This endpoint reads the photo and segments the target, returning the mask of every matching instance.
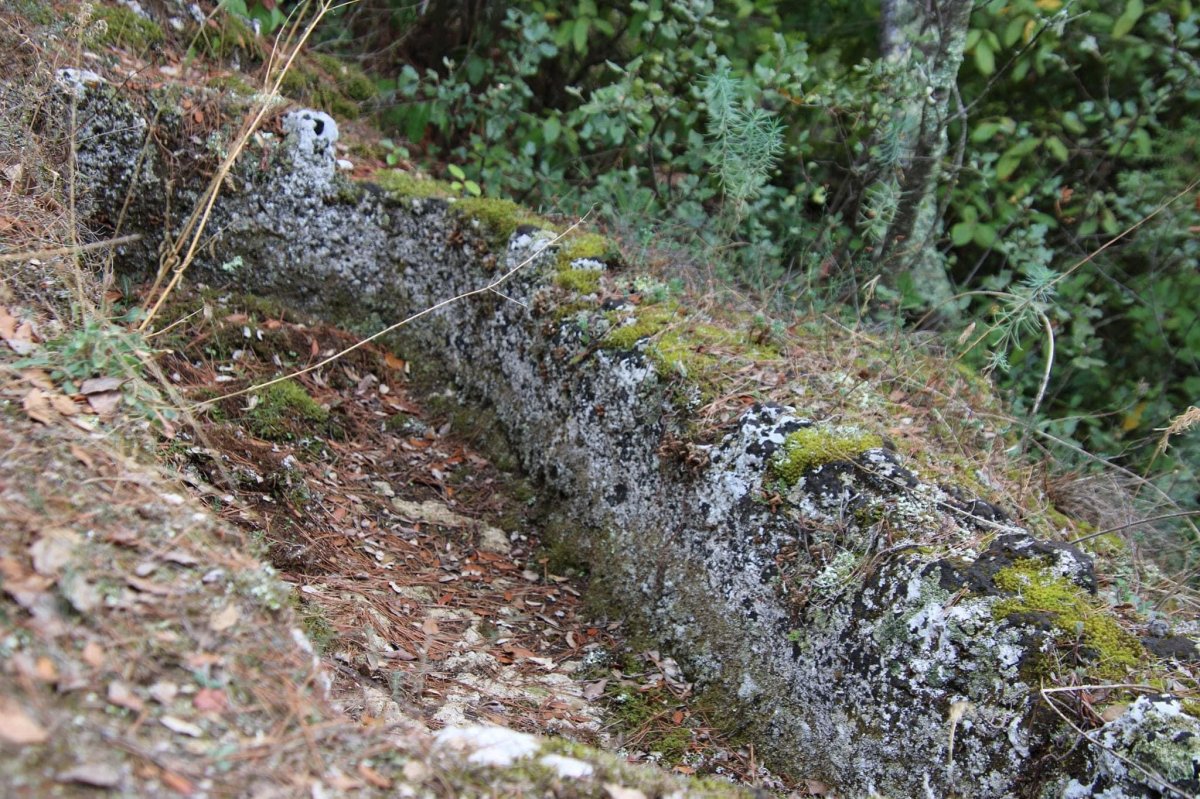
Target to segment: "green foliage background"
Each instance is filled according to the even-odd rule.
[[[400,152],[443,167],[459,184],[569,214],[596,207],[610,225],[649,242],[669,241],[715,265],[721,276],[772,296],[776,314],[809,309],[858,314],[861,289],[880,267],[870,256],[898,199],[871,187],[882,169],[891,169],[915,123],[895,110],[888,91],[921,91],[920,76],[878,60],[879,4],[808,0],[524,0],[509,2],[390,1],[343,8],[324,30],[325,46],[359,53],[387,99],[380,113]],[[1040,387],[1046,341],[1035,329],[1023,330],[994,292],[1005,292],[1045,313],[1055,329],[1057,360],[1036,426],[1136,468],[1148,464],[1161,427],[1200,399],[1200,196],[1192,183],[1200,174],[1200,15],[1188,0],[1013,0],[976,4],[953,111],[940,241],[962,297],[950,342],[972,318],[986,334],[964,358],[1011,389],[1018,409],[1030,410]],[[1156,465],[1168,489],[1193,506],[1200,449],[1194,434],[1178,438]],[[876,293],[874,310],[910,322],[924,310],[902,283],[897,292]],[[1115,235],[1137,224],[1135,232],[1076,267]]]

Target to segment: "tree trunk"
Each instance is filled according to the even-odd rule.
[[[884,281],[894,287],[905,274],[924,303],[945,313],[953,290],[942,255],[935,246],[940,223],[936,192],[947,145],[950,101],[962,59],[972,4],[969,0],[883,0],[881,24],[881,54],[902,76],[893,89],[895,115],[876,143],[873,168],[874,182],[868,189],[866,207],[875,211],[882,238],[875,264],[888,275]]]

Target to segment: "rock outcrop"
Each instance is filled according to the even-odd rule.
[[[570,524],[561,536],[589,562],[595,582],[728,707],[731,717],[778,763],[820,778],[854,796],[1170,796],[1200,792],[1200,723],[1170,697],[1143,697],[1118,719],[1082,735],[1041,684],[1068,671],[1112,680],[1153,657],[1098,601],[1091,559],[1071,546],[1039,540],[980,497],[936,482],[874,430],[810,419],[802,405],[756,404],[714,437],[693,436],[688,413],[721,387],[708,378],[721,367],[709,353],[734,335],[690,323],[680,301],[636,291],[610,276],[614,255],[593,237],[573,234],[554,242],[555,227],[502,200],[453,200],[421,180],[353,182],[336,173],[334,120],[320,112],[298,111],[283,116],[286,141],[258,138],[228,178],[213,209],[193,277],[279,298],[311,312],[376,329],[452,297],[476,291],[513,269],[503,286],[443,307],[406,327],[408,344],[441,361],[471,401],[492,405],[526,468],[560,496]],[[141,232],[145,239],[120,251],[128,268],[153,271],[164,230],[179,230],[179,212],[200,196],[220,144],[192,144],[167,93],[155,95],[141,111],[112,87],[64,78],[63,103],[77,102],[80,209],[92,227]],[[780,359],[771,347],[744,340],[750,358]]]

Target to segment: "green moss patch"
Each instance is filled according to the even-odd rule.
[[[315,424],[323,424],[329,419],[329,412],[310,397],[299,383],[289,379],[267,387],[253,395],[259,398],[254,408],[247,412],[243,420],[247,428],[257,437],[273,441],[290,440],[294,435],[294,431]]]
[[[452,211],[461,217],[479,222],[486,230],[487,235],[495,246],[506,247],[510,238],[521,225],[531,225],[542,229],[554,231],[558,227],[510,200],[495,198],[464,198],[456,201],[452,206]]]
[[[376,172],[370,179],[390,194],[400,199],[415,198],[423,199],[430,198],[448,198],[454,196],[454,192],[450,189],[448,185],[436,180],[423,177],[396,169],[383,169]]]
[[[564,238],[560,245],[557,259],[559,268],[563,270],[570,269],[573,262],[582,259],[592,259],[606,263],[615,260],[619,257],[619,251],[616,245],[604,236],[591,232],[581,232],[577,230]]]
[[[852,461],[866,451],[881,447],[883,442],[880,436],[863,432],[843,431],[814,428],[804,428],[790,434],[786,439],[782,449],[772,461],[772,471],[788,485],[793,485],[810,470],[830,462]]]
[[[284,77],[281,86],[282,92],[294,99],[317,107],[339,118],[356,119],[362,115],[362,104],[374,98],[377,93],[375,85],[358,67],[328,55],[315,55],[297,60]]]
[[[1071,647],[1079,646],[1087,650],[1093,659],[1092,674],[1103,679],[1118,679],[1142,661],[1145,650],[1135,637],[1122,629],[1114,618],[1082,589],[1066,579],[1053,574],[1041,561],[1026,558],[998,571],[993,578],[996,587],[1013,595],[997,602],[991,610],[997,620],[1028,613],[1045,614],[1050,618],[1060,646]]]
[[[123,6],[105,6],[94,8],[94,21],[103,22],[103,26],[96,28],[97,32],[89,43],[93,45],[109,45],[137,51],[144,51],[165,41],[165,35],[158,25]]]
[[[596,269],[564,269],[555,274],[555,284],[561,287],[580,294],[586,295],[598,292],[600,285],[601,271]]]

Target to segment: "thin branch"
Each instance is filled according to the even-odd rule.
[[[42,250],[11,253],[0,255],[0,263],[13,262],[77,254],[121,245],[138,241],[143,238],[141,234],[130,234],[116,238],[84,244],[67,246]]]

